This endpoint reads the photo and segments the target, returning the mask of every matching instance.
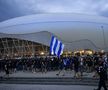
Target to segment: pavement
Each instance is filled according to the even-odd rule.
[[[38,72],[34,73],[25,71],[26,72],[21,71],[17,71],[17,72],[10,74],[9,77],[29,77],[27,78],[33,77],[74,77],[74,71],[65,71],[65,75],[63,76],[63,72],[61,72],[59,76],[55,75],[60,71],[50,71],[46,73]],[[92,78],[94,74],[94,72],[90,73],[84,73],[83,76],[85,78]],[[0,72],[0,77],[5,77],[5,73],[4,72]]]
[[[97,87],[93,86],[87,86],[73,85],[26,85],[22,84],[24,85],[20,84],[0,84],[0,90],[92,90]],[[102,88],[102,90],[103,90],[103,89]]]
[[[95,85],[91,86],[93,85],[87,85],[81,84],[83,85],[77,84],[71,84],[69,85],[70,84],[65,85],[67,84],[60,84],[62,85],[56,84],[34,84],[30,83],[32,84],[26,84],[16,83],[18,84],[11,83],[13,84],[7,83],[1,83],[0,86],[0,90],[94,90],[92,89],[97,88],[97,85],[93,86]],[[66,71],[64,76],[62,76],[63,74],[63,72],[61,72],[61,74],[59,76],[55,75],[59,72],[57,71],[52,71],[45,73],[39,72],[35,73],[29,72],[25,71],[27,72],[20,71],[15,72],[17,73],[13,73],[8,76],[11,78],[59,78],[57,77],[61,78],[63,77],[66,78],[64,77],[68,78],[73,78],[74,76],[74,72],[72,71]],[[83,78],[92,78],[94,74],[95,73],[84,73]],[[0,77],[5,77],[5,73],[4,72],[0,72]]]

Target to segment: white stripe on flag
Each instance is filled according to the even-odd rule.
[[[60,46],[60,41],[58,41],[57,46],[55,52],[56,55],[58,55],[58,53]]]
[[[53,55],[54,53],[54,47],[56,42],[56,38],[54,37],[53,43],[51,48],[52,50],[51,54]]]
[[[62,48],[60,54],[61,55],[62,55],[64,47],[64,44],[62,44]]]

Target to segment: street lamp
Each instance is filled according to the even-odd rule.
[[[101,27],[103,35],[103,37],[104,49],[106,49],[106,43],[105,36],[104,27],[102,25]]]

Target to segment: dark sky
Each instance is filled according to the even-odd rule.
[[[0,0],[0,22],[11,18],[27,15],[43,13],[79,13],[93,15],[98,15],[108,17],[108,0]]]

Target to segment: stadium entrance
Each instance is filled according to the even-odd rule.
[[[49,47],[45,45],[38,43],[26,40],[19,39],[13,38],[0,38],[0,59],[10,59],[14,58],[15,60],[15,58],[28,57],[34,57],[36,55],[42,55],[47,54],[45,55],[49,54]]]

